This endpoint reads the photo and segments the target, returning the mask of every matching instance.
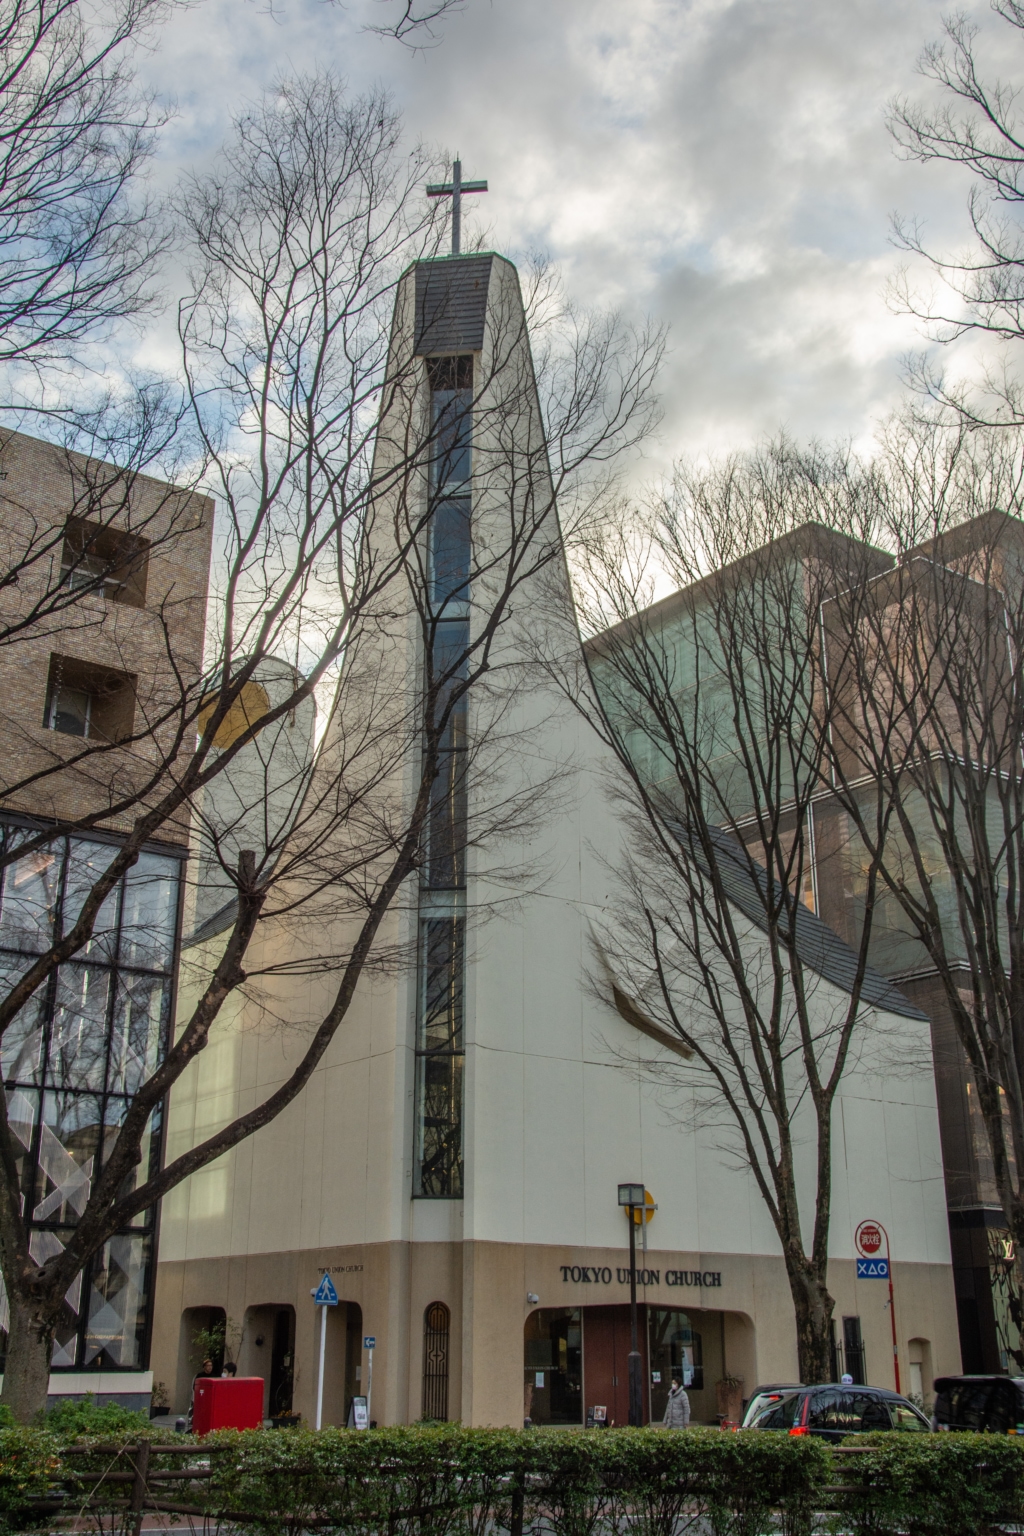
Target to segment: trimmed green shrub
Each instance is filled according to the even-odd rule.
[[[281,1515],[314,1520],[344,1531],[386,1531],[401,1536],[430,1532],[432,1536],[468,1530],[475,1519],[481,1528],[511,1500],[509,1478],[523,1432],[470,1430],[447,1426],[438,1429],[402,1428],[362,1432],[344,1430],[224,1431],[207,1437],[203,1445],[217,1451],[211,1458],[212,1478],[206,1492],[207,1508],[243,1517],[268,1533],[284,1529]]]
[[[847,1445],[872,1446],[872,1453],[837,1457],[837,1479],[861,1490],[837,1497],[841,1528],[861,1536],[972,1536],[1009,1524],[1024,1523],[1024,1440],[1011,1436],[954,1432],[929,1435],[876,1434],[849,1438]]]
[[[152,1426],[147,1416],[115,1405],[99,1405],[86,1401],[61,1403],[47,1414],[45,1427],[0,1427],[0,1536],[52,1527],[54,1513],[84,1514],[87,1500],[93,1514],[115,1517],[125,1504],[124,1473],[134,1471],[131,1452],[144,1440],[152,1444],[166,1438],[166,1432]],[[180,1468],[181,1457],[152,1457],[152,1469]],[[106,1527],[112,1532],[119,1528],[112,1517]]]
[[[40,1430],[4,1424],[0,1429],[0,1531],[5,1536],[9,1533],[26,1531],[49,1522],[46,1513],[32,1511],[31,1501],[45,1499],[51,1490],[54,1477],[60,1474],[62,1462],[60,1444],[56,1437]]]
[[[562,1536],[591,1536],[620,1527],[625,1512],[635,1536],[667,1536],[688,1526],[740,1536],[755,1536],[779,1530],[775,1511],[782,1511],[784,1532],[798,1533],[808,1528],[819,1490],[829,1479],[832,1458],[821,1442],[765,1434],[736,1436],[705,1428],[674,1434],[659,1429],[594,1431],[517,1431],[416,1428],[358,1432],[342,1430],[288,1432],[286,1439],[260,1431],[222,1432],[203,1443],[219,1447],[206,1496],[210,1512],[256,1525],[269,1536],[284,1532],[284,1516],[352,1533],[388,1532],[390,1536],[450,1536],[456,1532],[482,1533],[489,1525],[511,1530],[516,1504],[523,1527]]]
[[[148,1414],[126,1408],[116,1403],[98,1404],[91,1392],[79,1400],[66,1398],[45,1414],[45,1426],[66,1441],[85,1436],[111,1436],[121,1439],[148,1434],[151,1426]]]
[[[1024,1521],[1024,1439],[963,1434],[855,1436],[858,1454],[836,1454],[821,1440],[757,1431],[726,1433],[716,1430],[491,1430],[442,1425],[358,1432],[349,1430],[221,1431],[198,1443],[175,1436],[172,1450],[150,1453],[150,1498],[228,1527],[275,1536],[306,1529],[343,1536],[486,1536],[505,1531],[524,1536],[737,1536],[803,1536],[828,1527],[857,1536],[966,1536]],[[160,1445],[165,1434],[137,1415],[113,1416],[88,1404],[92,1434],[80,1436],[69,1404],[42,1429],[0,1429],[0,1536],[52,1526],[53,1517],[86,1516],[113,1532],[130,1526],[128,1503],[139,1444]],[[158,1473],[170,1470],[176,1478],[161,1485]]]

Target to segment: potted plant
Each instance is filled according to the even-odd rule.
[[[742,1416],[742,1398],[743,1378],[726,1373],[716,1384],[716,1402],[718,1419],[723,1426],[739,1424]]]
[[[293,1410],[286,1410],[271,1416],[271,1424],[275,1429],[290,1428],[296,1428],[301,1420],[301,1414]]]

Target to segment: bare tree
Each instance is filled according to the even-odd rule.
[[[381,36],[390,37],[417,51],[437,44],[440,40],[435,33],[435,26],[445,17],[463,10],[465,0],[425,0],[425,4],[417,5],[415,0],[378,0],[389,8],[388,19],[370,27],[371,31]]]
[[[191,521],[188,492],[202,474],[203,463],[182,431],[181,412],[170,403],[167,389],[143,386],[131,397],[90,411],[65,408],[64,429],[50,417],[49,428],[58,441],[43,442],[14,431],[0,434],[0,507],[0,652],[26,641],[95,628],[102,623],[103,609],[83,602],[83,597],[119,594],[129,598],[134,566],[158,550],[172,550]],[[173,486],[152,478],[157,466],[172,474]],[[28,460],[35,460],[35,473],[24,486]]]
[[[649,427],[648,395],[661,339],[569,318],[538,400],[522,302],[512,269],[503,265],[485,350],[468,369],[454,357],[428,365],[414,342],[418,258],[435,251],[441,232],[421,190],[429,168],[421,151],[401,148],[397,115],[381,93],[351,102],[330,76],[284,82],[241,118],[218,171],[187,184],[178,212],[192,249],[191,286],[179,314],[186,388],[220,508],[206,665],[196,678],[168,663],[138,712],[139,726],[121,741],[70,755],[59,771],[88,783],[110,822],[130,828],[100,874],[85,881],[78,913],[0,997],[0,1031],[10,1030],[59,964],[82,951],[102,924],[102,903],[154,835],[193,816],[203,872],[212,889],[173,1042],[134,1086],[65,1246],[42,1261],[33,1256],[19,1205],[16,1134],[0,1120],[0,1260],[12,1318],[3,1400],[26,1418],[44,1401],[52,1342],[62,1300],[92,1253],[171,1188],[268,1123],[300,1093],[343,1023],[366,967],[407,962],[389,914],[426,867],[496,839],[528,817],[538,787],[489,788],[503,720],[523,675],[502,648],[514,598],[562,555],[555,501],[586,511],[589,482]],[[272,1011],[275,986],[290,991],[301,973],[323,978],[326,999],[302,1024],[298,1064],[275,1093],[157,1171],[142,1164],[148,1129],[180,1075],[204,1050],[224,1002],[243,986]],[[307,721],[315,695],[330,701],[326,730],[308,751],[276,748],[290,720]],[[25,858],[70,824],[58,821],[7,849],[6,859]],[[438,262],[441,321],[452,262]],[[477,786],[467,817],[456,813],[467,786]]]
[[[974,238],[974,251],[942,255],[929,248],[919,225],[914,220],[898,219],[895,224],[896,241],[907,251],[925,260],[957,302],[949,305],[918,296],[907,272],[902,274],[895,289],[898,306],[926,322],[930,336],[946,345],[969,333],[986,334],[1003,341],[1019,341],[1024,332],[1024,246],[1017,211],[1024,200],[1024,142],[1016,111],[1017,91],[1003,80],[986,78],[978,60],[978,27],[959,11],[944,20],[944,40],[926,47],[919,64],[920,73],[943,90],[948,102],[933,111],[905,97],[890,106],[889,129],[905,157],[925,162],[944,161],[967,168],[976,178],[966,205]],[[915,382],[925,393],[978,423],[987,418],[986,404],[959,386],[950,386],[922,360],[913,368]],[[1018,383],[1011,364],[1002,373],[987,376],[994,421],[1019,421],[1023,410]],[[1024,6],[1017,0],[992,0],[992,11],[1016,33],[1024,32]]]
[[[142,545],[156,537],[155,507],[142,519],[134,487],[149,470],[181,478],[202,468],[194,453],[183,449],[180,392],[167,382],[124,376],[113,384],[98,381],[94,348],[150,313],[156,300],[159,262],[169,243],[169,229],[153,199],[141,189],[141,178],[165,114],[135,81],[134,56],[178,0],[119,0],[104,9],[77,0],[12,0],[0,20],[0,363],[5,373],[0,405],[8,435],[0,439],[0,456],[8,463],[19,452],[16,429],[43,430],[57,451],[47,461],[48,482],[64,479],[58,495],[79,535],[68,540],[63,525],[38,515],[6,490],[0,587],[8,600],[0,627],[0,646],[10,646],[43,624],[90,623],[80,598],[110,585],[113,569],[105,555],[118,533]],[[175,538],[173,518],[159,533],[163,543]]]
[[[863,585],[885,562],[861,540],[862,510],[845,493],[852,467],[844,454],[801,454],[784,441],[706,469],[682,466],[667,493],[590,542],[579,566],[579,591],[596,704],[584,679],[574,689],[577,700],[615,754],[622,774],[615,798],[633,833],[624,876],[626,896],[599,933],[596,991],[664,1049],[641,1064],[642,1073],[671,1088],[688,1121],[719,1130],[724,1154],[751,1172],[778,1235],[793,1300],[801,1381],[830,1380],[833,1306],[827,1276],[832,1189],[833,1113],[844,1076],[870,1044],[865,1029],[875,1007],[907,1006],[868,965],[875,867],[869,868],[862,926],[850,950],[816,916],[815,838],[822,835],[818,806],[828,775],[831,721],[819,629],[820,607],[839,585]],[[652,604],[654,580],[680,589]]]
[[[1024,1244],[1024,911],[1024,796],[1021,656],[1024,652],[1024,524],[1020,523],[1022,446],[1017,432],[935,432],[916,425],[892,435],[876,473],[897,563],[861,591],[840,592],[823,610],[834,739],[832,766],[836,793],[866,855],[876,865],[885,911],[876,915],[876,940],[885,946],[888,970],[933,975],[964,1052],[990,1147],[995,1186],[1017,1250]],[[880,829],[877,809],[885,805],[887,826]]]
[[[67,517],[89,531],[74,544],[61,524],[36,517],[28,505],[12,505],[4,526],[0,590],[20,589],[0,624],[0,647],[14,643],[46,623],[64,630],[97,622],[80,600],[87,592],[102,593],[117,572],[106,555],[115,532],[148,545],[172,545],[178,524],[134,489],[147,472],[174,481],[177,492],[197,483],[206,468],[202,452],[185,428],[188,414],[172,381],[135,377],[126,368],[118,385],[103,389],[84,367],[92,345],[149,316],[158,300],[159,263],[170,245],[171,227],[158,204],[139,187],[166,113],[136,82],[132,57],[180,0],[121,0],[102,14],[78,0],[13,0],[0,22],[0,360],[8,380],[0,405],[11,428],[42,429],[60,450]],[[415,46],[454,5],[442,0],[420,11],[402,1],[399,14],[375,30]]]
[[[139,173],[150,153],[162,115],[134,83],[130,52],[169,8],[168,0],[119,0],[103,15],[89,12],[80,0],[11,0],[0,23],[0,362],[41,365],[71,363],[82,344],[108,332],[112,324],[142,315],[153,297],[154,266],[167,240],[150,202],[135,189]]]

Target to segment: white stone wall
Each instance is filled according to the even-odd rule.
[[[372,1244],[459,1242],[623,1251],[626,1225],[615,1201],[618,1182],[641,1177],[659,1202],[649,1241],[659,1254],[736,1256],[737,1291],[713,1304],[751,1314],[765,1349],[758,1362],[782,1372],[794,1354],[777,1259],[770,1272],[770,1316],[758,1317],[757,1262],[781,1251],[754,1179],[722,1151],[722,1134],[677,1124],[658,1087],[642,1080],[624,1058],[654,1049],[590,991],[591,925],[613,913],[621,818],[608,795],[615,765],[571,703],[524,666],[542,625],[551,625],[556,648],[574,632],[566,582],[561,612],[551,607],[551,572],[519,595],[487,693],[474,702],[470,724],[500,717],[504,743],[486,761],[488,795],[536,785],[537,821],[524,836],[497,841],[470,862],[464,1202],[412,1202],[415,983],[411,973],[363,979],[349,1015],[307,1090],[275,1123],[170,1195],[164,1202],[160,1257],[164,1266],[287,1252],[308,1253],[311,1266],[329,1250]],[[887,1224],[896,1263],[941,1266],[928,1280],[929,1338],[937,1315],[954,1317],[938,1126],[927,1023],[890,1015],[877,1018],[837,1100],[831,1253],[852,1262],[854,1226],[867,1216]],[[315,975],[274,986],[274,1018],[239,995],[226,1008],[203,1059],[174,1092],[170,1113],[168,1156],[271,1092],[286,1076],[326,1003],[329,983]],[[506,1422],[505,1409],[472,1409],[474,1313],[467,1300],[464,1316],[465,1412],[484,1422]],[[877,1283],[848,1281],[843,1267],[841,1307],[872,1315],[884,1304]],[[495,260],[491,302],[504,324],[516,303],[515,270]],[[415,892],[391,918],[388,939],[413,932]],[[296,936],[283,928],[262,938],[263,953],[287,954]],[[813,1145],[810,1120],[801,1148],[810,1219]],[[822,1007],[843,1001],[822,981],[817,995]],[[561,1284],[546,1306],[581,1299]],[[395,651],[416,665],[408,632]],[[900,1312],[903,1338],[915,1337],[914,1319]],[[910,1065],[891,1067],[893,1041]],[[481,515],[501,517],[500,496]],[[913,1308],[913,1285],[898,1306]],[[417,1348],[413,1317],[409,1359]]]

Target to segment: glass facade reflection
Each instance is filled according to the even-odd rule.
[[[703,1391],[705,1386],[702,1332],[686,1312],[672,1308],[649,1307],[647,1315],[648,1329],[648,1348],[651,1378],[650,1397],[650,1416],[652,1422],[660,1422],[664,1416],[673,1375],[678,1373],[688,1394]]]
[[[167,1050],[179,906],[180,864],[178,858],[147,851],[117,884],[101,909],[90,943],[41,987],[5,1033],[0,1051],[9,1122],[15,1144],[32,1256],[41,1262],[61,1251],[83,1210],[134,1093]],[[144,1369],[149,1301],[152,1286],[154,1211],[147,1211],[94,1255],[65,1298],[52,1356],[53,1369]],[[0,970],[7,985],[76,920],[86,894],[116,853],[115,845],[68,837],[8,865],[0,885]],[[160,1112],[151,1117],[142,1159],[131,1180],[142,1182],[154,1171],[160,1148]],[[0,1351],[5,1351],[9,1309],[0,1280]],[[0,828],[9,848],[29,835],[14,826]]]
[[[524,1417],[537,1425],[580,1425],[583,1421],[583,1357],[582,1308],[544,1308],[532,1311],[526,1320],[524,1334]]]

